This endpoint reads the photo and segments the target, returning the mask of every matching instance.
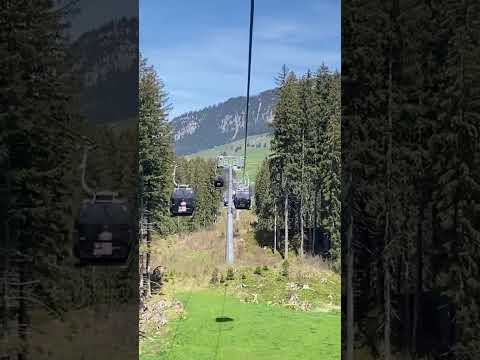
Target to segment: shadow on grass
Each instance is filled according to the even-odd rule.
[[[214,320],[218,323],[222,323],[235,321],[233,320],[235,319],[228,317],[218,317]]]

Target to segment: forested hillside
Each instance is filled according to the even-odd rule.
[[[172,124],[175,136],[175,148],[177,154],[190,154],[216,146],[230,143],[243,138],[245,126],[245,109],[246,97],[236,97],[223,102],[198,111],[193,111],[177,117],[172,120]],[[250,98],[249,123],[249,134],[253,135],[267,133],[271,131],[270,124],[273,118],[273,114],[277,99],[275,90],[268,90]]]
[[[331,72],[327,67],[323,66],[315,73],[308,73],[299,78],[293,73],[284,68],[279,78],[278,103],[274,115],[270,157],[263,162],[257,175],[255,198],[259,229],[270,231],[283,227],[283,252],[286,259],[290,249],[294,249],[302,257],[307,248],[310,253],[318,253],[321,249],[324,240],[330,238],[332,246],[331,254],[334,261],[339,261],[340,253],[340,199],[341,195],[340,112],[340,74]]]
[[[260,135],[248,136],[247,149],[247,157],[248,159],[246,167],[246,173],[249,179],[253,184],[256,180],[256,175],[262,162],[270,153],[270,147],[271,135],[267,134]],[[221,145],[185,156],[185,157],[190,159],[198,157],[206,159],[216,159],[217,155],[239,156],[243,156],[244,146],[244,139],[227,144]]]

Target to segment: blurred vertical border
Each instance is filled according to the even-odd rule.
[[[138,36],[138,0],[113,1],[71,0],[5,0],[0,7],[0,232],[0,358],[5,360],[78,359],[138,359],[138,250],[137,246],[138,98],[139,41]],[[128,255],[121,264],[98,265],[82,262],[76,248],[79,228],[87,238],[98,229],[86,226],[85,205],[93,199],[86,189],[95,193],[116,192],[127,212],[112,211],[108,206],[101,207],[114,238],[125,229],[130,232]],[[84,151],[88,147],[89,151],[85,171],[85,188],[82,184],[82,163]],[[128,221],[120,218],[127,213]]]
[[[480,87],[479,76],[480,4],[475,1],[459,1],[343,0],[342,5],[342,137],[343,177],[342,242],[342,325],[343,359],[478,359],[480,346],[480,290],[478,278],[480,259],[480,230],[479,103]]]

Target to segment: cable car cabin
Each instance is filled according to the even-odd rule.
[[[171,197],[171,202],[170,211],[172,216],[192,216],[195,209],[195,202],[196,204],[195,195],[193,189],[187,186],[178,186],[174,191]]]
[[[219,175],[214,178],[214,184],[215,188],[220,188],[224,187],[224,177],[220,175]]]
[[[249,190],[246,189],[236,190],[234,197],[234,205],[236,209],[245,209],[249,210],[251,206],[251,198]]]
[[[127,201],[122,199],[103,198],[100,195],[92,200],[85,200],[81,209],[79,218],[75,225],[74,236],[74,255],[80,260],[80,264],[101,265],[122,265],[127,261],[133,241],[133,229],[134,227],[132,217],[127,205]]]

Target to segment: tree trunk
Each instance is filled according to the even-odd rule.
[[[392,69],[393,61],[393,44],[390,42],[388,70],[388,97],[387,120],[386,159],[385,157],[386,167],[386,184],[384,201],[385,211],[384,243],[383,258],[384,282],[383,281],[384,299],[384,314],[385,318],[384,329],[384,350],[385,360],[390,360],[391,356],[391,344],[390,340],[391,330],[391,290],[390,257],[389,249],[391,230],[390,232],[391,193],[392,155],[392,128],[393,106],[393,95],[392,91],[393,85]],[[389,35],[393,38],[393,31]]]
[[[27,285],[25,285],[29,279],[28,280],[27,273],[27,264],[25,263],[20,264],[19,289],[19,301],[18,324],[18,329],[19,337],[21,341],[21,348],[18,354],[18,360],[26,360],[29,358],[28,349],[28,339],[27,332],[29,331],[30,323],[26,298],[30,297],[27,291]]]
[[[422,201],[420,201],[419,206],[419,213],[417,225],[416,248],[416,276],[414,298],[413,318],[413,322],[411,338],[412,349],[412,353],[415,354],[417,350],[417,338],[418,328],[420,321],[420,315],[421,317],[420,309],[422,289],[423,277],[423,249],[422,226],[423,221],[424,217],[424,205]]]
[[[144,290],[144,258],[143,254],[139,254],[139,285],[140,293],[143,294]]]
[[[9,332],[8,328],[9,322],[9,315],[10,309],[8,297],[9,297],[9,286],[10,288],[9,279],[9,258],[7,255],[7,251],[10,250],[9,232],[9,228],[8,219],[6,219],[4,227],[4,232],[5,234],[4,239],[6,254],[3,255],[3,270],[2,268],[3,275],[2,290],[3,294],[2,299],[2,331],[4,339],[6,339]]]
[[[404,332],[403,336],[405,349],[404,350],[404,359],[411,359],[411,340],[410,336],[411,330],[411,315],[410,292],[409,282],[410,278],[409,255],[409,248],[407,247],[405,254],[403,263],[405,267],[404,274],[404,285],[403,289],[404,293],[404,328]]]
[[[353,287],[354,259],[353,236],[353,216],[351,206],[350,207],[349,220],[346,234],[347,264],[346,262],[347,278],[346,285],[347,317],[346,340],[346,360],[354,360],[354,294]],[[351,186],[351,174],[350,177],[350,188]]]
[[[304,216],[303,211],[304,213],[303,204],[303,196],[301,196],[300,205],[300,241],[299,252],[299,256],[303,258],[304,256]]]
[[[317,223],[317,205],[318,195],[318,191],[316,188],[315,193],[314,201],[313,218],[313,227],[312,246],[312,255],[315,256],[315,244],[317,240],[316,236],[317,232],[316,233]]]
[[[147,243],[146,264],[146,285],[145,283],[146,291],[146,296],[149,297],[151,296],[151,281],[150,283],[151,275],[150,267],[151,247],[151,232],[150,228],[151,218],[150,212],[149,211],[147,218]]]
[[[284,256],[285,260],[288,260],[289,236],[288,231],[288,222],[289,218],[288,215],[289,211],[288,204],[289,204],[288,199],[288,194],[287,192],[285,196],[284,215],[284,223],[285,221],[284,227],[285,231],[284,242]]]
[[[273,248],[273,253],[275,254],[277,247],[277,212],[276,203],[274,206],[274,231]]]
[[[391,326],[391,301],[390,294],[391,296],[390,287],[390,281],[389,260],[387,254],[384,257],[384,311],[385,315],[384,330],[384,360],[391,360],[391,344],[390,340]]]
[[[300,242],[299,255],[302,259],[304,256],[304,201],[303,197],[304,183],[304,151],[305,153],[304,146],[304,130],[302,127],[302,150],[301,173],[301,180],[300,203],[300,209],[299,213],[300,219]]]

